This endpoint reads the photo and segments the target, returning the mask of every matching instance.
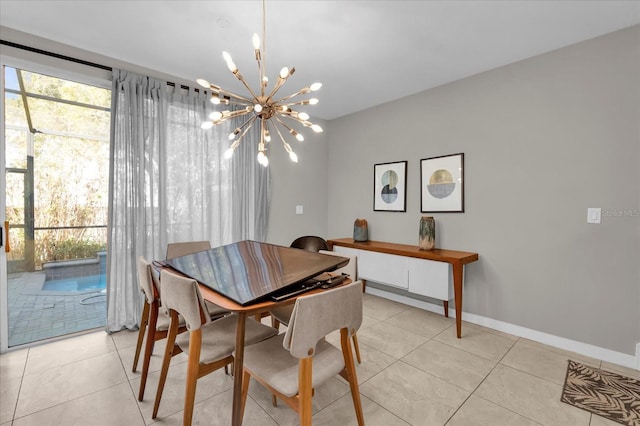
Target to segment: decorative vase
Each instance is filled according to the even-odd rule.
[[[368,241],[368,224],[366,219],[356,219],[354,223],[354,227],[353,236],[354,241],[361,242]]]
[[[423,216],[420,221],[419,230],[419,249],[424,250],[432,250],[435,246],[435,219],[432,217]]]

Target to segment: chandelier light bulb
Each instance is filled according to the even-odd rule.
[[[260,48],[260,39],[257,33],[254,33],[252,39],[254,50],[259,50]]]
[[[318,82],[315,82],[309,87],[311,91],[315,91],[319,90],[322,86],[322,83]]]
[[[317,98],[313,98],[309,99],[309,105],[314,105],[318,104],[319,100]]]
[[[197,79],[196,82],[201,86],[208,89],[209,87],[210,89],[210,84],[207,80],[203,79]]]
[[[290,160],[293,162],[297,163],[298,161],[298,157],[295,152],[291,151],[289,153]]]
[[[309,118],[310,118],[308,114],[304,112],[300,112],[299,114],[298,112],[298,118],[305,121],[309,120]]]
[[[312,124],[314,125],[311,125],[311,128],[314,132],[318,133],[322,133],[323,132],[323,128],[320,126],[316,124]]]
[[[271,142],[271,138],[270,134],[268,130],[266,130],[264,134],[264,138],[265,142]]]
[[[257,156],[257,160],[262,166],[267,167],[269,162],[267,157],[263,151],[260,151]]]
[[[254,106],[254,110],[257,114],[258,113],[262,112],[263,108],[264,107],[260,104],[255,104]]]
[[[207,130],[208,129],[212,128],[214,126],[213,122],[209,121],[208,121],[201,123],[201,129]]]
[[[232,148],[227,149],[224,154],[224,158],[228,160],[228,159],[232,158],[232,157],[234,153],[234,148],[230,147]]]
[[[219,111],[213,111],[209,116],[209,118],[215,122],[221,120],[223,116],[223,113]]]
[[[237,72],[238,69],[233,61],[231,56],[228,52],[224,51],[223,52],[223,57],[226,62],[228,69],[233,73]]]
[[[233,132],[229,134],[228,138],[230,141],[235,139],[236,137],[240,132],[240,128],[236,128]]]
[[[281,79],[286,79],[289,75],[289,71],[288,67],[284,67],[280,70],[280,74],[279,75]]]
[[[215,95],[212,95],[211,99],[210,97],[210,102],[215,105],[219,105],[221,102],[219,96]]]

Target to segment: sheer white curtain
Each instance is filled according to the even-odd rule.
[[[141,255],[150,260],[163,259],[167,242],[198,240],[209,240],[214,247],[244,239],[265,240],[268,220],[270,189],[270,173],[256,162],[256,133],[248,134],[231,161],[225,160],[222,155],[229,145],[228,135],[239,123],[230,123],[204,131],[199,126],[213,108],[206,93],[170,87],[165,82],[114,69],[112,103],[112,163],[110,175],[109,239],[108,248],[107,331],[112,332],[125,328],[134,329],[140,318],[141,298],[136,279],[136,258]]]

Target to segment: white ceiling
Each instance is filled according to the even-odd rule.
[[[548,1],[401,1],[289,1],[267,0],[266,5],[266,62],[271,82],[275,81],[279,68],[295,66],[296,72],[281,91],[285,95],[320,80],[324,86],[316,95],[321,102],[307,110],[312,117],[332,119],[584,40],[640,23],[640,1],[570,1],[566,0]],[[227,50],[249,83],[257,86],[257,73],[251,40],[253,33],[262,34],[262,1],[80,1],[21,1],[0,0],[0,25],[22,31],[152,69],[189,81],[203,78],[242,95],[246,91],[227,69],[221,51]]]

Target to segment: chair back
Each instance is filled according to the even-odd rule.
[[[283,347],[289,351],[295,358],[306,358],[314,355],[317,342],[333,331],[347,328],[349,339],[358,330],[362,322],[363,309],[362,304],[362,281],[356,281],[350,284],[307,296],[300,297],[296,301],[283,342]]]
[[[341,253],[337,253],[332,251],[324,250],[320,250],[319,253],[342,257],[349,258],[349,263],[345,266],[341,268],[335,270],[332,272],[339,274],[343,273],[348,275],[352,281],[357,280],[357,256],[348,254]]]
[[[152,268],[150,263],[142,256],[139,256],[137,264],[137,268],[138,284],[140,288],[143,292],[148,303],[150,304],[156,299],[158,292],[155,281],[153,277]]]
[[[211,246],[209,241],[191,241],[189,242],[170,243],[167,245],[166,260],[172,259],[202,251],[209,250]]]
[[[295,248],[301,249],[314,252],[318,252],[320,250],[327,250],[329,249],[327,241],[320,237],[316,236],[304,236],[297,238],[291,243],[290,247]]]
[[[192,331],[200,329],[202,325],[211,321],[210,317],[203,298],[200,292],[197,281],[192,279],[181,276],[166,270],[162,270],[160,276],[160,284],[162,295],[163,306],[167,311],[174,310],[185,319],[187,330]]]

